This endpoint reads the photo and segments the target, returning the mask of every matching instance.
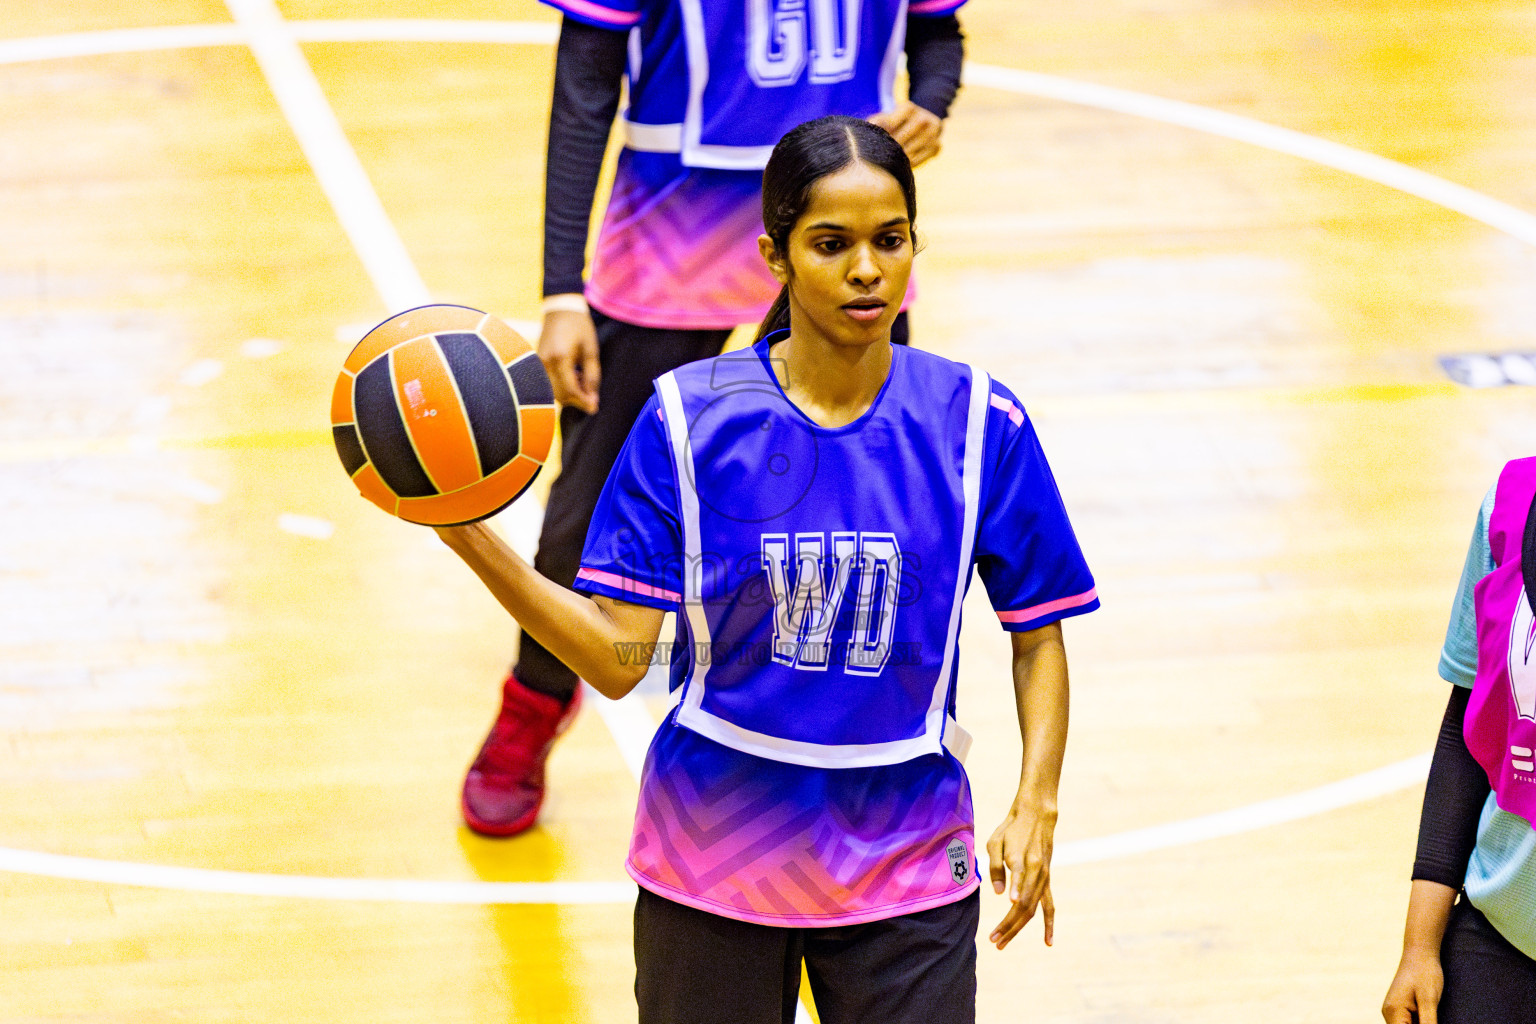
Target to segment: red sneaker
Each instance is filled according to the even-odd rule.
[[[514,835],[531,827],[537,817],[545,792],[545,763],[555,739],[569,726],[581,705],[581,689],[579,685],[568,704],[527,687],[509,674],[503,685],[503,700],[499,715],[464,780],[461,803],[463,816],[470,829],[484,835],[502,837]]]

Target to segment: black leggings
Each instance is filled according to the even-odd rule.
[[[1453,909],[1441,950],[1441,960],[1445,978],[1445,985],[1438,1012],[1439,1024],[1536,1024],[1536,963],[1511,944],[1463,894]]]
[[[842,927],[784,928],[738,921],[678,904],[641,888],[635,911],[636,992],[640,1024],[794,1024],[803,962],[821,1024],[975,1024],[977,933],[980,899],[976,892],[954,903],[898,917]]]
[[[655,378],[686,363],[718,355],[731,331],[647,328],[616,320],[593,309],[601,368],[598,413],[589,415],[570,405],[560,410],[562,468],[550,491],[534,566],[545,577],[568,588],[574,583],[590,521],[601,490],[642,408],[652,394]],[[568,701],[578,682],[574,673],[527,633],[521,631],[515,675],[526,687]],[[901,345],[907,342],[908,318],[903,311],[892,326],[892,341]]]

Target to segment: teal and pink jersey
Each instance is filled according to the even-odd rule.
[[[980,575],[1004,630],[1030,630],[1098,607],[1096,589],[1032,426],[1015,396],[982,372],[927,353],[894,346],[887,382],[862,418],[836,430],[814,424],[783,396],[768,356],[774,335],[747,351],[685,366],[660,378],[596,506],[576,589],[679,612],[670,670],[677,703],[655,736],[645,767],[628,869],[640,884],[669,899],[742,920],[793,926],[846,924],[909,913],[962,898],[977,886],[973,813],[962,757],[965,736],[955,723],[961,606],[974,571]]]
[[[1536,531],[1526,525],[1536,490],[1536,458],[1511,461],[1500,474],[1489,522],[1489,548],[1495,569],[1476,584],[1474,595],[1477,637],[1477,675],[1466,713],[1464,732],[1468,748],[1487,773],[1500,808],[1530,821],[1536,820],[1536,654],[1536,618],[1531,603],[1536,590]]]
[[[761,232],[761,172],[776,141],[795,125],[830,113],[865,117],[894,107],[893,87],[909,16],[938,17],[955,13],[962,0],[780,0],[544,0],[572,19],[629,33],[628,104],[621,121],[624,138],[611,197],[600,229],[586,293],[590,305],[617,319],[644,326],[679,329],[722,329],[759,321],[779,289],[756,248]]]
[[[1528,761],[1517,740],[1510,740],[1507,728],[1502,739],[1490,712],[1503,704],[1502,716],[1518,703],[1512,688],[1507,699],[1491,702],[1500,664],[1516,651],[1524,658],[1523,644],[1511,644],[1492,639],[1480,652],[1479,593],[1480,584],[1497,570],[1492,543],[1494,510],[1500,487],[1491,488],[1481,504],[1461,575],[1439,663],[1439,674],[1447,681],[1469,690],[1485,687],[1476,721],[1464,721],[1464,733],[1469,749],[1482,748],[1480,763],[1490,778],[1506,778],[1505,761],[1509,762],[1508,782],[1518,783],[1526,768],[1512,761]],[[1527,956],[1536,958],[1536,834],[1531,817],[1503,808],[1499,791],[1490,791],[1478,820],[1475,843],[1463,883],[1468,898],[1509,941]],[[1500,555],[1507,560],[1523,543],[1522,531],[1507,519],[1510,508],[1525,512],[1506,486],[1504,511],[1500,516]],[[1484,617],[1502,606],[1508,623],[1518,611],[1506,594],[1492,596],[1486,588],[1481,591]],[[1509,629],[1508,638],[1519,637],[1520,629]],[[1511,581],[1506,578],[1498,589],[1507,589]]]

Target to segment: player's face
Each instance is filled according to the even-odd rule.
[[[911,225],[901,187],[891,175],[877,167],[857,161],[841,171],[820,180],[812,189],[810,202],[788,238],[786,258],[774,271],[788,284],[792,331],[813,334],[833,344],[866,346],[874,341],[886,341],[905,295],[913,257]]]

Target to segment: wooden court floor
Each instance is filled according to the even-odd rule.
[[[427,532],[392,521],[358,498],[339,470],[325,424],[330,381],[361,329],[420,298],[465,302],[522,322],[537,316],[540,200],[554,17],[531,0],[145,0],[14,0],[0,8],[0,964],[0,1022],[491,1022],[634,1020],[623,857],[636,787],[629,766],[657,699],[586,712],[552,758],[553,792],[540,827],[512,842],[477,839],[458,822],[457,785],[491,718],[515,630],[473,579]],[[1042,947],[1037,926],[1005,952],[980,949],[980,1020],[1074,1024],[1372,1020],[1396,963],[1424,762],[1447,693],[1434,664],[1476,506],[1504,460],[1536,451],[1536,391],[1454,384],[1440,356],[1536,351],[1536,2],[976,0],[962,14],[975,67],[920,188],[918,345],[982,364],[1021,395],[1036,422],[1099,582],[1103,611],[1066,625],[1075,700],[1058,835],[1056,947]],[[965,628],[960,720],[978,736],[970,767],[983,837],[1003,812],[1018,764],[1002,636],[976,587]],[[500,517],[504,531],[525,538],[538,519],[531,502]]]

